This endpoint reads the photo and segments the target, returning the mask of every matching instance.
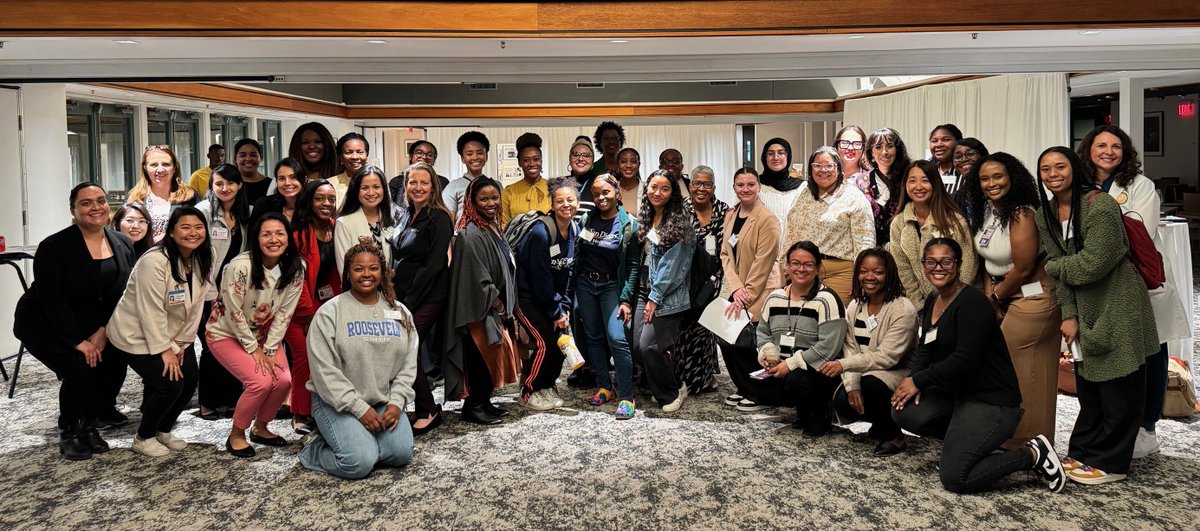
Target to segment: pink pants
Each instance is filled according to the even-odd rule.
[[[247,353],[239,342],[233,338],[209,342],[209,348],[220,363],[244,385],[244,391],[236,405],[233,418],[233,427],[245,430],[250,427],[253,420],[257,419],[265,423],[273,420],[289,391],[291,383],[291,376],[285,354],[280,350],[275,357],[275,380],[269,375],[255,373],[256,366],[253,356]]]

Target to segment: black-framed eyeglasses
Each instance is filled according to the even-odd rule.
[[[952,160],[957,162],[967,160],[976,160],[979,158],[979,154],[977,151],[968,149],[961,153],[957,152],[953,154]]]
[[[853,149],[857,150],[862,149],[864,143],[861,141],[857,141],[841,140],[837,142],[837,147],[843,149]]]
[[[788,264],[792,269],[810,270],[815,270],[817,266],[816,262],[812,261],[789,261]]]
[[[715,183],[711,182],[703,181],[692,180],[690,184],[693,188],[711,190],[715,188]]]
[[[570,153],[570,158],[575,159],[591,159],[593,155],[590,153]]]
[[[436,158],[437,152],[417,150],[413,150],[413,157]]]
[[[947,257],[941,259],[925,258],[920,261],[926,270],[933,270],[940,265],[943,270],[948,270],[960,261],[953,258]]]

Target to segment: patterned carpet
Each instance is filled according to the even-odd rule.
[[[871,444],[845,430],[817,440],[806,440],[788,425],[788,415],[753,417],[733,411],[711,394],[689,399],[681,412],[669,416],[652,407],[630,422],[613,421],[610,406],[598,412],[583,404],[583,395],[563,391],[571,410],[530,414],[505,397],[513,417],[490,429],[461,423],[452,412],[445,426],[419,441],[413,463],[405,469],[381,470],[359,482],[342,481],[303,469],[297,461],[298,443],[282,449],[261,448],[254,460],[238,460],[221,451],[231,421],[204,421],[186,413],[174,434],[194,443],[186,450],[156,461],[130,452],[132,426],[104,433],[115,450],[88,461],[71,463],[59,458],[54,422],[58,383],[44,367],[27,357],[16,400],[0,400],[0,526],[6,529],[79,528],[160,529],[276,528],[441,529],[681,529],[862,528],[1191,529],[1200,515],[1194,495],[1200,482],[1200,423],[1161,422],[1162,453],[1136,462],[1128,481],[1100,487],[1069,486],[1065,494],[1055,496],[1025,474],[1010,476],[996,492],[973,496],[957,496],[941,490],[935,467],[940,443],[913,439],[906,454],[880,459],[870,456]],[[1058,448],[1063,449],[1078,406],[1072,397],[1059,397]],[[137,377],[131,374],[120,402],[136,422]],[[274,431],[294,439],[289,423],[276,422]]]

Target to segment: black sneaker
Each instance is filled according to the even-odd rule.
[[[1039,435],[1025,444],[1035,453],[1034,463],[1032,470],[1039,478],[1045,481],[1052,492],[1059,493],[1063,491],[1067,479],[1060,460],[1052,445],[1044,435]]]
[[[96,428],[105,429],[123,427],[129,423],[129,418],[120,412],[115,407],[98,415],[95,421]]]

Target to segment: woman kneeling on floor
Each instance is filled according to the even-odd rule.
[[[418,353],[415,327],[410,312],[395,301],[391,270],[381,250],[371,241],[362,241],[346,252],[343,283],[349,289],[324,304],[314,316],[307,342],[311,374],[308,386],[312,393],[312,411],[319,433],[307,442],[300,454],[300,461],[307,468],[350,479],[364,478],[377,466],[401,467],[412,458],[413,436],[405,408],[415,395],[411,384],[415,378]]]
[[[895,258],[883,248],[873,248],[861,252],[857,258],[851,294],[852,300],[846,312],[852,333],[847,334],[843,349],[844,358],[826,362],[818,369],[823,375],[831,377],[841,376],[842,386],[834,396],[834,409],[840,419],[847,422],[866,421],[872,424],[867,436],[878,442],[872,454],[881,457],[897,454],[905,448],[905,437],[892,418],[890,401],[895,389],[907,374],[915,344],[917,327],[917,309],[907,297],[901,283]]]
[[[793,244],[786,253],[787,286],[770,294],[762,310],[762,319],[757,328],[757,342],[762,373],[756,373],[753,387],[760,404],[781,405],[796,405],[797,417],[792,426],[803,429],[804,436],[817,437],[830,431],[830,401],[839,380],[816,371],[823,363],[840,357],[847,328],[844,309],[836,293],[821,283],[818,273],[823,255],[813,242],[802,241]]]
[[[939,471],[944,489],[957,493],[971,493],[989,490],[995,481],[1016,471],[1033,470],[1055,492],[1061,492],[1066,480],[1059,458],[1044,435],[1039,435],[1027,443],[1025,448],[996,452],[1014,433],[1022,414],[1018,382],[992,306],[981,291],[961,281],[962,248],[954,239],[933,238],[925,246],[921,266],[935,289],[924,301],[919,346],[909,376],[902,381],[892,397],[894,421],[905,430],[923,436],[944,439]]]

